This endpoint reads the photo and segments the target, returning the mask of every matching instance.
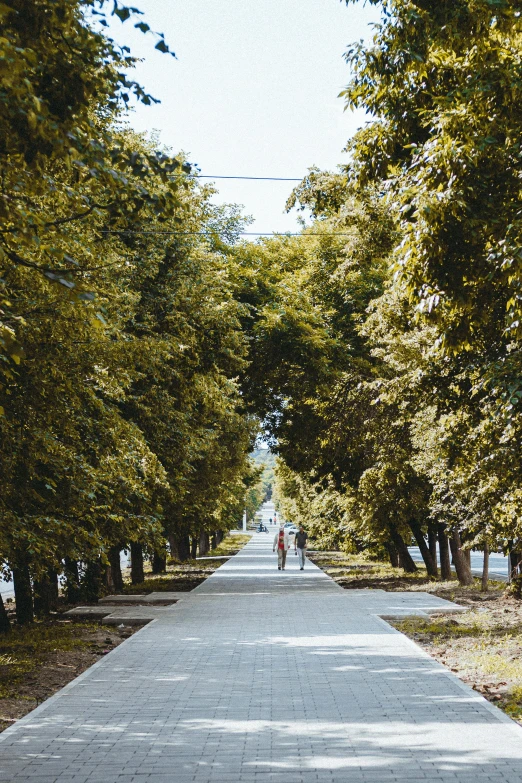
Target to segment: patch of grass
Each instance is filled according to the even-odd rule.
[[[471,686],[516,720],[522,723],[522,607],[519,602],[501,599],[487,608],[476,609],[456,616],[433,616],[429,618],[410,617],[392,622],[394,626],[414,640]]]
[[[518,722],[522,724],[522,685],[515,685],[510,691],[504,703],[503,708],[508,715]]]
[[[428,577],[426,570],[420,563],[416,563],[418,569],[413,573],[406,573],[402,568],[393,568],[389,563],[371,560],[363,554],[356,555],[330,551],[328,552],[310,552],[308,556],[317,565],[335,580],[338,584],[346,589],[381,589],[387,591],[408,591],[427,592],[449,600],[465,603],[473,603],[478,601],[496,600],[503,592],[505,587],[504,583],[489,581],[489,594],[482,594],[480,580],[475,578],[473,586],[461,588],[456,579],[444,582]]]
[[[210,550],[209,555],[212,556],[232,556],[241,550],[251,539],[251,535],[243,534],[227,535],[220,544],[214,549]]]
[[[418,635],[428,635],[432,637],[434,642],[438,643],[447,638],[456,638],[462,636],[476,635],[487,631],[474,616],[477,613],[469,612],[474,618],[470,618],[465,615],[459,615],[459,621],[451,617],[446,616],[434,617],[427,619],[420,617],[412,616],[397,620],[392,623],[397,629],[411,637]]]
[[[37,622],[32,625],[14,628],[10,633],[0,637],[0,654],[14,654],[21,651],[32,655],[43,654],[51,651],[62,650],[71,650],[85,643],[75,633],[80,630],[98,629],[98,625],[90,623],[57,623]]]
[[[69,651],[75,649],[88,647],[89,643],[82,635],[86,630],[98,630],[98,625],[83,623],[70,623],[64,624],[42,622],[23,627],[16,627],[9,633],[0,637],[0,698],[8,698],[16,694],[16,688],[27,676],[41,665],[42,661],[49,653],[59,651]]]

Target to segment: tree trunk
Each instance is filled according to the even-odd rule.
[[[173,535],[171,533],[168,537],[170,557],[175,560],[180,560],[178,548],[178,543],[177,538]]]
[[[508,583],[512,581],[512,579],[515,574],[515,564],[514,566],[515,558],[515,553],[510,550],[508,553]]]
[[[190,538],[187,534],[178,536],[176,540],[177,544],[177,549],[178,557],[180,561],[185,561],[189,559],[191,554],[190,543]]]
[[[452,579],[449,545],[448,538],[446,534],[444,525],[441,523],[438,527],[438,535],[440,558],[440,563],[441,577],[444,582]]]
[[[107,594],[112,594],[115,592],[110,564],[104,564],[102,567],[103,581]]]
[[[59,588],[59,584],[58,573],[54,568],[50,568],[48,572],[49,579],[50,585],[50,601],[51,611],[58,611]]]
[[[191,540],[191,557],[192,559],[196,559],[197,555],[197,551],[198,541],[197,537],[194,535],[192,535]]]
[[[11,624],[4,605],[2,598],[0,594],[0,634],[5,634],[9,632],[11,628]]]
[[[224,536],[224,534],[222,530],[218,530],[216,534],[217,545],[218,547],[223,540]]]
[[[155,574],[165,573],[167,564],[166,551],[162,550],[163,551],[154,551],[152,561],[152,573]]]
[[[393,543],[389,542],[384,545],[389,557],[390,563],[392,567],[397,568],[399,567],[399,560],[397,551]]]
[[[464,557],[465,555],[466,562],[471,571],[471,550],[469,549],[465,549],[467,550],[462,550]]]
[[[103,575],[100,560],[87,561],[81,584],[81,591],[82,599],[91,602],[97,601],[101,596],[103,581]]]
[[[22,625],[33,622],[34,618],[33,609],[33,595],[29,569],[27,564],[22,564],[17,567],[12,567],[16,608],[16,617],[18,624]]]
[[[437,564],[437,534],[435,529],[432,525],[428,525],[428,547],[432,558],[434,563]]]
[[[141,543],[137,542],[131,542],[130,546],[131,556],[131,584],[140,584],[144,582],[143,548]]]
[[[456,528],[454,528],[449,539],[451,551],[458,579],[461,585],[466,586],[473,584],[473,577],[461,547],[461,542],[459,532]]]
[[[77,561],[66,557],[65,560],[65,575],[66,579],[65,588],[65,594],[67,603],[78,603],[81,598],[79,585],[80,581],[78,563]]]
[[[216,549],[218,545],[217,538],[217,532],[215,532],[212,534],[211,541],[211,548],[212,550]]]
[[[124,585],[121,567],[121,560],[120,556],[121,548],[120,544],[109,548],[108,557],[111,576],[112,588],[118,593],[122,593]]]
[[[413,573],[417,571],[417,568],[414,562],[402,537],[395,528],[391,528],[390,532],[390,536],[397,551],[400,559],[401,567],[408,573]]]
[[[436,560],[433,559],[421,529],[419,525],[410,520],[409,525],[414,535],[416,541],[418,545],[429,576],[434,578],[438,578],[438,570]]]
[[[484,555],[482,576],[481,585],[481,592],[488,592],[489,582],[488,584],[489,576],[489,545],[486,540],[484,543]]]
[[[200,531],[199,540],[199,556],[202,557],[208,554],[209,548],[209,534],[205,531]]]
[[[58,593],[58,577],[55,569],[48,569],[47,573],[42,576],[39,580],[34,580],[34,610],[37,617],[44,617],[49,615],[52,611],[56,611],[57,607]]]

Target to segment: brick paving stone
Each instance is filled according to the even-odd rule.
[[[0,735],[0,781],[34,783],[260,783],[411,783],[522,782],[522,729],[380,618],[455,609],[455,605],[427,594],[342,589],[310,562],[302,573],[290,553],[286,572],[278,572],[269,534],[256,534],[247,547],[176,604],[154,610],[154,620],[34,711]]]

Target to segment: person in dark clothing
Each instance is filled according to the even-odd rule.
[[[308,536],[304,529],[302,525],[299,526],[299,532],[295,535],[294,540],[294,546],[299,558],[300,570],[304,570],[304,566],[306,558],[305,555],[307,546],[307,542]]]

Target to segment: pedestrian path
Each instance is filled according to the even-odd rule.
[[[378,616],[447,608],[449,603],[425,594],[343,590],[311,563],[301,573],[291,551],[286,572],[277,571],[270,534],[256,534],[244,550],[217,570],[208,580],[100,661],[69,686],[0,736],[0,781],[35,783],[401,783],[522,782],[522,730]]]

